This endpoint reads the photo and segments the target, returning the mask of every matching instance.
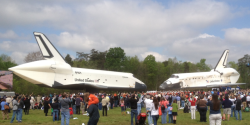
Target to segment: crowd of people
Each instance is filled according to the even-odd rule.
[[[201,91],[177,91],[153,92],[115,93],[76,93],[68,94],[70,93],[51,94],[48,96],[32,95],[21,95],[17,94],[13,97],[5,96],[1,98],[1,108],[3,116],[3,119],[9,119],[9,114],[11,110],[13,112],[10,123],[14,123],[15,118],[18,122],[22,122],[22,114],[29,115],[29,110],[42,109],[46,117],[49,115],[53,116],[53,121],[60,120],[62,125],[66,122],[66,125],[69,125],[70,119],[74,114],[79,115],[88,115],[89,117],[88,125],[97,125],[100,116],[99,111],[102,115],[104,117],[108,116],[108,111],[118,107],[121,108],[121,114],[123,115],[130,114],[131,118],[131,125],[133,125],[139,122],[137,116],[144,112],[147,114],[147,123],[150,125],[157,125],[158,119],[161,118],[161,124],[172,123],[177,124],[178,110],[183,110],[184,113],[191,113],[191,120],[196,119],[196,112],[200,113],[200,122],[208,122],[212,125],[220,125],[223,120],[229,120],[233,117],[237,120],[242,120],[242,111],[247,111],[250,104],[250,90],[240,90],[234,91],[226,90]],[[207,111],[209,111],[209,118],[207,121]],[[223,112],[221,117],[221,107]],[[49,109],[51,109],[51,114],[49,113]]]

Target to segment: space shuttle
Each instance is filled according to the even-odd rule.
[[[147,86],[143,82],[138,79],[134,77],[132,73],[116,72],[112,71],[98,70],[83,68],[78,68],[72,67],[67,63],[65,61],[61,54],[57,50],[49,40],[44,34],[38,32],[34,32],[34,35],[38,44],[42,54],[45,60],[36,61],[16,66],[8,69],[18,76],[34,84],[45,87],[49,87],[59,89],[82,90],[89,91],[110,90],[114,90],[119,91],[117,90],[128,91],[143,91],[147,89]]]
[[[238,80],[240,76],[240,75],[235,69],[231,68],[226,68],[227,60],[229,52],[229,50],[225,50],[222,55],[215,68],[213,69],[209,72],[204,72],[188,73],[172,74],[169,79],[168,79],[162,83],[159,87],[160,90],[169,90],[188,89],[193,89],[200,88],[198,89],[207,88],[217,87],[224,86],[242,85],[246,83],[236,83]]]

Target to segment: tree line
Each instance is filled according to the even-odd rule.
[[[186,61],[184,62],[180,61],[176,58],[170,58],[162,62],[157,61],[153,55],[148,55],[144,60],[140,60],[137,56],[127,56],[123,49],[119,47],[115,47],[103,52],[93,49],[89,53],[81,52],[76,52],[77,57],[73,60],[69,54],[66,55],[65,60],[67,63],[73,67],[94,69],[114,71],[125,72],[133,73],[134,77],[138,78],[147,85],[148,90],[157,90],[159,85],[169,78],[172,74],[177,73],[204,72],[210,71],[213,67],[210,65],[206,64],[206,59],[200,59],[200,62],[195,63]],[[39,94],[58,93],[62,91],[57,89],[40,87],[34,84],[30,83],[15,75],[14,74],[13,83],[13,91],[20,93],[31,93],[31,90],[35,94]],[[245,55],[236,62],[229,62],[227,66],[235,69],[241,74],[238,83],[250,83],[250,69],[245,66],[246,63],[250,61],[250,55]],[[0,57],[0,70],[8,70],[8,68],[17,65],[9,56],[2,54]],[[41,52],[30,52],[24,59],[25,62],[29,62],[43,59]],[[62,90],[65,92],[75,92],[72,90]]]

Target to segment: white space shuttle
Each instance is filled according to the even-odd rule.
[[[146,86],[143,82],[136,78],[130,73],[117,72],[111,71],[98,70],[81,68],[75,68],[66,63],[64,59],[61,55],[53,45],[47,38],[43,33],[33,32],[43,56],[45,60],[36,61],[16,66],[16,67],[9,68],[10,71],[24,79],[32,83],[40,86],[56,88],[61,89],[67,89],[84,90],[88,91],[109,90],[118,90],[141,91],[146,90]]]
[[[222,55],[215,68],[213,69],[209,72],[204,72],[188,73],[172,74],[170,78],[163,82],[159,87],[159,89],[164,90],[183,89],[206,88],[215,87],[224,86],[241,85],[246,83],[236,83],[238,80],[240,75],[235,69],[231,68],[226,68],[227,60],[229,52],[229,50],[225,50]]]

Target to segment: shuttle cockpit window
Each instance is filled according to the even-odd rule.
[[[177,75],[171,75],[170,79],[171,78],[179,78],[179,76]]]

